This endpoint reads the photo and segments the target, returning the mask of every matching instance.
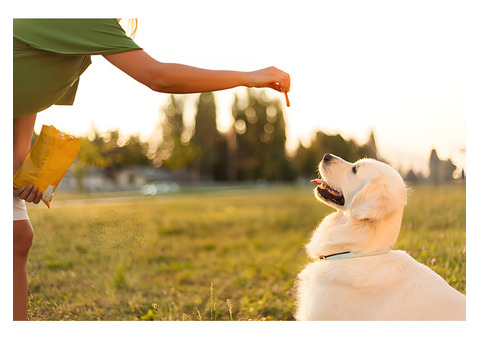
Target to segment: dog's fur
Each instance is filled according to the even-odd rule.
[[[393,169],[384,163],[370,159],[364,159],[352,164],[332,155],[326,154],[319,166],[320,173],[324,182],[338,194],[343,194],[345,204],[339,205],[324,197],[319,185],[315,190],[316,198],[338,210],[326,217],[317,228],[306,248],[309,256],[316,261],[309,264],[298,276],[296,287],[297,310],[295,316],[297,320],[466,320],[466,297],[450,286],[445,280],[426,266],[416,261],[404,251],[392,251],[379,255],[331,260],[319,260],[319,257],[348,251],[356,253],[370,253],[389,249],[394,245],[400,230],[404,205],[406,204],[406,189],[401,176]]]

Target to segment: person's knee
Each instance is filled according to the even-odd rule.
[[[22,220],[18,221],[13,221],[13,252],[14,256],[27,256],[32,244],[34,235],[33,228],[28,220]]]

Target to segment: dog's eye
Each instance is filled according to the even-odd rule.
[[[358,166],[354,166],[352,169],[352,171],[355,175],[357,172]]]

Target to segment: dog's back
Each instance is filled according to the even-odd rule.
[[[403,251],[391,251],[386,254],[375,256],[337,260],[317,261],[309,265],[300,273],[297,285],[298,302],[296,316],[297,320],[465,320],[465,296],[450,287],[446,281],[426,266],[417,262]]]

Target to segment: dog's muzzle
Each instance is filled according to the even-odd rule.
[[[339,191],[331,187],[324,181],[320,179],[316,179],[311,181],[312,183],[317,184],[317,186],[316,190],[319,196],[323,198],[324,200],[329,201],[337,205],[342,206],[345,204],[345,199],[342,192]]]

